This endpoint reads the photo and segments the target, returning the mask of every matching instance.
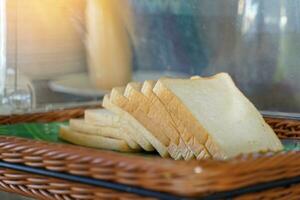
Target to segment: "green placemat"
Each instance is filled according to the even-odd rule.
[[[30,139],[39,140],[58,143],[64,143],[64,141],[59,139],[58,134],[60,125],[68,125],[68,121],[63,123],[29,123],[10,125],[1,125],[0,128],[0,135],[6,136],[10,136],[19,137]],[[300,140],[283,139],[282,142],[285,148],[283,149],[286,151],[296,150],[300,150]]]
[[[6,136],[10,136],[19,137],[30,139],[39,140],[51,142],[60,143],[64,141],[60,140],[58,136],[59,128],[62,125],[67,125],[68,123],[66,122],[64,123],[29,123],[10,125],[1,125],[0,128],[0,135]]]
[[[18,137],[35,140],[39,140],[48,142],[57,143],[66,143],[71,144],[68,142],[60,139],[59,136],[59,127],[62,125],[68,125],[68,121],[63,123],[29,123],[10,125],[0,125],[0,136],[11,136]],[[131,153],[127,153],[117,152],[123,154],[130,156],[137,155],[139,155],[145,158],[145,159],[149,158],[153,158],[153,156],[159,156],[154,152],[143,152]],[[86,147],[89,148],[91,147]]]
[[[300,140],[286,139],[282,140],[281,140],[284,146],[284,150],[287,151],[299,151],[300,149]]]

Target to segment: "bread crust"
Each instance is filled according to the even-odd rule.
[[[158,115],[151,115],[150,110],[154,108],[154,106],[145,95],[141,93],[142,85],[144,84],[138,83],[129,83],[126,88],[124,95],[136,108],[131,113],[143,126],[149,130],[152,134],[160,136],[165,136],[158,139],[166,146],[171,157],[176,160],[179,160],[183,158],[179,149],[178,150],[178,145],[179,141],[178,136],[174,136],[166,135],[167,131],[164,127],[165,120]]]
[[[154,151],[154,148],[150,142],[138,131],[130,124],[124,119],[124,115],[128,115],[118,107],[112,103],[111,103],[109,95],[105,95],[103,101],[103,107],[110,110],[115,113],[121,117],[120,125],[124,131],[128,133],[134,141],[136,141],[140,146],[140,147],[146,151]]]
[[[135,106],[134,102],[129,101],[123,94],[124,94],[125,90],[125,88],[114,88],[111,93],[111,98],[110,96],[111,103],[119,107],[126,116],[127,121],[131,122],[130,123],[135,125],[136,130],[142,134],[146,139],[156,150],[161,156],[162,157],[169,157],[169,155],[167,147],[164,143],[168,143],[168,141],[160,141],[160,135],[156,135],[143,126],[139,121],[135,119],[136,118],[130,114],[134,113],[136,109]]]
[[[153,89],[153,91],[161,101],[165,107],[168,111],[178,130],[181,134],[185,141],[189,141],[188,144],[197,159],[203,159],[211,157],[210,152],[206,149],[205,144],[208,138],[208,134],[204,129],[192,115],[182,102],[167,88],[163,84],[161,80],[159,80]]]
[[[144,111],[147,112],[151,119],[154,118],[160,118],[161,123],[160,126],[163,127],[165,133],[171,138],[175,141],[173,142],[177,144],[177,148],[179,151],[182,157],[186,160],[190,160],[194,158],[196,158],[195,157],[192,151],[188,145],[189,141],[185,141],[180,134],[177,129],[176,126],[167,110],[166,111],[165,107],[153,91],[153,89],[156,83],[156,81],[145,81],[142,88],[142,94],[143,94],[147,97],[150,102],[151,106],[143,107],[147,110]]]

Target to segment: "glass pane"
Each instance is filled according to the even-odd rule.
[[[285,1],[253,0],[227,0],[221,1],[197,0],[183,1],[185,0],[167,1],[128,0],[132,6],[137,29],[134,39],[136,57],[135,62],[136,68],[158,68],[170,66],[175,69],[191,74],[211,75],[223,71],[230,73],[244,93],[262,110],[300,113],[300,56],[300,19],[299,0]]]
[[[1,77],[7,76],[6,90],[7,96],[16,90],[21,92],[30,103],[31,108],[47,107],[63,103],[85,102],[99,100],[111,87],[123,85],[132,80],[155,79],[163,75],[186,76],[197,74],[207,76],[223,71],[230,73],[239,87],[255,104],[261,110],[300,113],[300,56],[300,0],[284,0],[280,1],[260,0],[226,0],[220,1],[198,0],[53,0],[1,0],[0,28],[0,65]],[[14,96],[3,102],[15,102],[20,96]]]
[[[0,0],[0,98],[1,100],[4,95],[5,81],[5,77],[6,69],[5,71],[6,65],[6,13],[5,4],[5,0]]]

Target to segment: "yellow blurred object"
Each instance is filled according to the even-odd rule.
[[[90,78],[92,82],[97,88],[104,89],[111,89],[112,87],[124,85],[131,80],[132,73],[131,64],[132,56],[128,32],[133,32],[132,17],[130,17],[130,10],[127,1],[111,0],[88,0],[86,16],[87,30],[86,46],[88,54],[87,59],[88,61]]]

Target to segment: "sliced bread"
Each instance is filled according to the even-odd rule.
[[[86,120],[80,119],[71,119],[70,122],[70,126],[71,130],[92,135],[96,135],[104,137],[106,137],[123,140],[127,142],[130,148],[138,150],[140,147],[126,132],[121,129],[121,127],[117,127],[103,126],[90,124],[85,121]]]
[[[130,115],[125,112],[117,106],[112,103],[109,95],[105,95],[103,99],[103,107],[107,109],[108,109],[116,114],[116,116],[119,116],[119,120],[117,120],[119,124],[119,125],[125,132],[129,134],[132,139],[140,145],[140,147],[146,151],[154,151],[154,149],[150,142],[149,142],[138,128],[135,127],[139,125],[137,125],[133,119],[132,121]]]
[[[147,129],[154,135],[158,136],[157,138],[166,146],[171,157],[176,160],[182,159],[181,153],[178,147],[179,139],[178,135],[165,135],[166,131],[162,128],[164,128],[164,120],[159,116],[155,115],[151,115],[151,113],[147,112],[152,105],[147,97],[141,93],[142,85],[141,83],[133,82],[128,84],[124,93],[124,96],[129,100],[132,105],[134,105],[134,109],[130,109],[130,114],[137,120]]]
[[[95,148],[99,148],[109,150],[111,150],[123,152],[130,152],[132,151],[125,141],[124,140],[116,139],[105,137],[93,135],[90,135],[71,130],[69,127],[65,126],[61,126],[60,129],[59,135],[62,139],[71,143],[83,146]]]
[[[147,129],[137,120],[133,117],[130,113],[134,112],[136,105],[128,100],[124,95],[125,89],[120,87],[119,88],[115,88],[111,91],[110,98],[111,103],[119,108],[118,113],[116,114],[118,114],[126,119],[136,130],[138,132],[144,136],[153,146],[162,157],[168,157],[169,155],[167,148],[165,144],[165,141],[161,141],[159,136],[152,133]]]
[[[102,126],[106,126],[118,128],[120,127],[120,123],[121,119],[120,116],[111,111],[107,109],[89,109],[85,111],[84,118],[85,122],[89,124],[97,125]]]
[[[145,110],[148,114],[150,118],[154,118],[161,119],[162,124],[161,122],[160,126],[164,129],[166,135],[175,138],[179,140],[178,148],[181,150],[182,156],[183,156],[185,160],[189,160],[195,157],[198,157],[201,151],[201,148],[204,149],[202,144],[198,143],[197,145],[196,141],[193,141],[191,135],[185,134],[186,135],[181,135],[181,133],[177,130],[176,125],[173,121],[170,115],[163,104],[155,94],[153,91],[153,89],[156,83],[156,81],[145,81],[142,88],[142,92],[148,99],[150,103],[150,106],[144,106]],[[208,155],[204,157],[209,157],[209,153]]]
[[[153,90],[175,120],[175,123],[183,130],[185,129],[193,135],[202,145],[203,143],[212,156],[217,159],[225,159],[233,157],[243,153],[257,152],[262,151],[278,151],[283,148],[281,143],[273,131],[266,123],[261,115],[251,102],[240,92],[228,74],[221,73],[217,75],[209,78],[197,78],[193,80],[181,79],[163,79],[159,80]]]

